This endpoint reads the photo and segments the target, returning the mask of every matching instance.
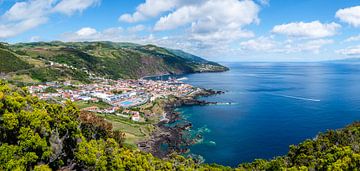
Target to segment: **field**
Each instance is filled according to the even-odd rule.
[[[105,109],[111,107],[111,106],[103,102],[89,102],[81,101],[77,101],[75,102],[74,102],[76,106],[80,109],[87,108],[87,107],[96,106],[100,108],[101,109]]]
[[[135,122],[127,118],[110,114],[98,114],[98,116],[102,117],[113,125],[113,130],[120,130],[125,133],[126,137],[125,143],[134,146],[137,142],[146,138],[154,131],[155,127],[149,122]]]

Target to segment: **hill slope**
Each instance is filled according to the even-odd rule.
[[[12,53],[5,49],[0,49],[0,61],[2,61],[0,64],[0,72],[12,72],[20,70],[27,69],[31,68],[32,66],[28,64],[28,63],[16,56]]]
[[[16,75],[28,75],[33,79],[41,81],[49,81],[62,79],[66,80],[71,79],[83,81],[87,81],[87,76],[95,76],[115,79],[124,78],[139,78],[152,75],[174,74],[178,74],[200,72],[216,72],[229,70],[227,68],[216,63],[208,61],[196,56],[177,50],[172,50],[152,45],[140,45],[128,43],[98,42],[73,42],[69,43],[59,42],[38,42],[34,43],[21,43],[12,45],[4,44],[0,47],[0,57],[4,61],[19,61],[20,69],[0,70],[5,73],[12,71],[20,70]],[[11,64],[3,63],[3,68],[13,68]]]

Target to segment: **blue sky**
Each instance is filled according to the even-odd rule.
[[[129,1],[117,0],[113,1],[107,0],[0,0],[0,41],[12,43],[23,42],[60,40],[65,41],[95,41],[106,40],[118,42],[131,42],[143,44],[155,44],[161,46],[185,50],[208,59],[218,61],[318,61],[360,57],[360,0],[330,0],[278,0],[133,0]]]

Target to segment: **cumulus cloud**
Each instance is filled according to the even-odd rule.
[[[149,17],[154,17],[162,13],[170,10],[175,7],[178,3],[178,0],[146,0],[145,3],[140,4],[137,8],[136,10],[137,11],[132,14],[124,14],[119,17],[120,22],[121,21],[128,22],[136,22],[144,20],[148,18]]]
[[[193,29],[200,31],[206,31],[205,29],[214,29],[215,26],[220,26],[218,24],[224,24],[228,27],[239,27],[253,23],[259,21],[258,16],[259,8],[253,1],[249,1],[227,0],[226,1],[220,0],[210,0],[200,5],[190,6],[186,6],[182,7],[171,13],[166,16],[160,18],[160,20],[156,24],[154,30],[166,30],[173,29],[180,26],[193,22]]]
[[[315,53],[319,53],[322,47],[326,45],[334,43],[334,41],[333,40],[325,39],[319,39],[317,40],[311,40],[304,43],[299,43],[301,44],[296,43],[296,46],[292,48],[288,49],[291,50],[288,52],[292,52],[292,51],[296,52],[309,51]]]
[[[358,46],[354,46],[343,49],[337,51],[337,53],[348,56],[359,56],[360,58],[360,45],[356,45]]]
[[[7,11],[0,18],[0,38],[6,38],[14,36],[25,31],[33,28],[37,26],[46,22],[47,20],[46,13],[45,11],[51,9],[52,0],[32,0],[34,1],[22,2],[17,2]]]
[[[5,13],[1,18],[4,20],[11,21],[16,21],[30,19],[36,18],[40,18],[44,17],[45,14],[46,16],[46,11],[50,9],[53,2],[52,0],[31,0],[33,1],[22,2],[18,2],[16,3],[7,11]]]
[[[134,33],[142,31],[146,29],[146,27],[144,25],[140,24],[138,25],[127,28],[128,31],[132,33]]]
[[[258,37],[260,38],[253,39],[246,41],[240,43],[241,48],[246,50],[263,51],[271,50],[278,47],[277,46],[278,42],[274,41],[272,38],[268,37]]]
[[[355,6],[353,7],[341,9],[337,11],[335,16],[341,20],[342,21],[351,25],[355,27],[360,27],[360,6]]]
[[[241,49],[251,51],[267,52],[278,53],[289,53],[304,52],[308,52],[319,53],[322,48],[326,45],[331,44],[335,41],[327,39],[304,40],[293,40],[289,39],[284,41],[276,41],[273,36],[270,37],[260,37],[246,41],[244,41],[240,43]]]
[[[79,36],[85,37],[86,36],[91,36],[97,33],[96,29],[88,27],[83,27],[85,28],[82,28],[75,33]]]
[[[138,5],[135,12],[131,14],[132,13],[126,13],[122,15],[119,17],[119,21],[132,23],[142,21],[147,19],[150,18],[156,17],[165,12],[168,12],[180,7],[188,5],[192,5],[204,3],[205,2],[209,0],[195,0],[197,1],[191,0],[145,0],[145,2]]]
[[[54,7],[53,11],[63,13],[69,15],[71,15],[76,12],[81,12],[86,9],[92,6],[97,5],[100,3],[100,0],[62,0]]]
[[[40,36],[33,36],[31,37],[30,37],[29,41],[32,42],[36,42],[42,39],[41,38]]]
[[[250,38],[255,36],[254,33],[246,28],[249,25],[259,23],[258,13],[260,12],[260,7],[258,4],[265,4],[269,2],[268,0],[195,0],[147,0],[143,3],[138,5],[135,12],[124,14],[119,17],[120,21],[129,23],[144,21],[151,18],[159,18],[151,29],[155,35],[160,32],[175,30],[176,33],[181,29],[182,34],[159,38],[150,39],[153,35],[143,39],[140,42],[154,43],[158,45],[173,46],[184,49],[191,47],[196,51],[200,49],[206,49],[214,51],[226,50],[230,43],[234,42],[242,38]],[[132,28],[126,28],[127,32],[134,30],[141,30],[146,28],[139,26],[135,26]]]
[[[253,33],[244,29],[245,26],[250,24],[259,22],[258,15],[260,9],[258,5],[252,1],[248,0],[243,1],[233,0],[208,0],[203,3],[187,5],[181,7],[165,16],[161,17],[156,23],[153,30],[159,31],[175,29],[184,26],[190,26],[189,32],[192,39],[202,41],[206,41],[231,40],[243,37],[252,37]]]
[[[137,36],[137,32],[142,30],[146,27],[142,25],[137,25],[135,26],[126,28],[118,27],[107,28],[107,29],[99,31],[94,28],[90,27],[84,27],[74,32],[69,32],[62,35],[60,35],[61,40],[66,41],[114,41],[116,42],[123,41],[140,42],[138,41],[145,39],[142,37]]]
[[[333,22],[331,23],[322,23],[318,21],[314,21],[312,22],[307,22],[309,23],[303,22],[296,22],[274,26],[272,30],[273,33],[285,35],[292,37],[309,38],[321,38],[333,36],[337,33],[337,30],[342,27],[338,24]]]
[[[232,40],[244,37],[252,37],[255,35],[250,31],[243,28],[246,26],[253,23],[259,23],[258,15],[260,8],[253,0],[199,0],[195,1],[191,0],[146,0],[145,2],[139,5],[134,13],[130,14],[129,13],[121,15],[119,18],[120,21],[129,22],[137,22],[145,20],[149,18],[159,17],[162,14],[166,12],[155,24],[153,28],[154,31],[163,31],[176,29],[182,27],[188,35],[185,35],[192,40],[203,41],[219,41]],[[264,2],[268,3],[268,0],[265,0],[258,3]]]
[[[91,6],[94,3],[99,1],[97,0],[77,0],[73,1],[65,0],[58,1],[54,0],[27,0],[29,1],[17,2],[8,10],[0,17],[0,39],[3,39],[15,36],[38,26],[47,22],[49,15],[55,12],[65,13],[69,15],[77,11],[81,11]],[[66,4],[70,4],[76,1],[77,3],[70,7],[66,10],[59,10],[58,7],[59,6],[65,7]]]
[[[270,0],[256,0],[262,5],[269,5],[270,4]]]
[[[47,20],[47,18],[45,18],[39,17],[41,18],[28,19],[18,22],[12,22],[8,24],[0,24],[0,39],[5,38],[12,37],[17,35],[28,30],[36,27],[41,24],[45,23]]]
[[[351,42],[356,41],[360,41],[360,33],[359,35],[353,36],[350,37],[345,40],[345,42]]]

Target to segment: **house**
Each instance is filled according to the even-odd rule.
[[[95,102],[99,102],[99,99],[95,98],[92,98],[88,101]]]
[[[111,108],[104,109],[104,113],[115,113],[118,109],[119,111],[119,107],[109,107]]]
[[[78,99],[81,100],[87,101],[91,100],[91,97],[87,96],[79,96]]]
[[[133,113],[132,117],[130,118],[134,121],[139,122],[140,120],[140,115],[137,111],[137,113]]]

